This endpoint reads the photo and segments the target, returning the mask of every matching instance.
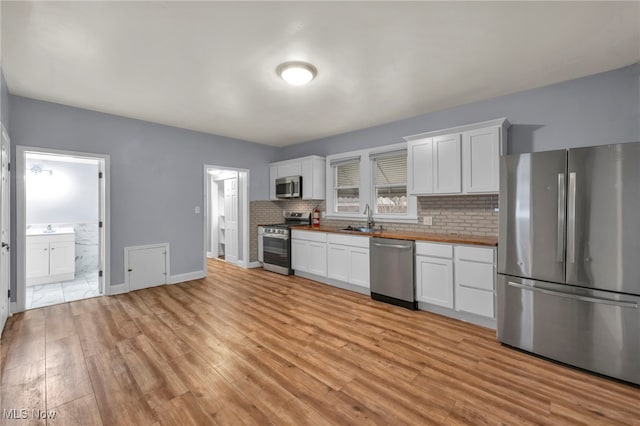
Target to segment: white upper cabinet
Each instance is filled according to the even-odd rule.
[[[270,200],[278,200],[275,193],[275,182],[277,178],[296,176],[302,176],[302,199],[307,200],[325,200],[325,187],[326,183],[325,174],[325,158],[318,156],[308,156],[299,158],[270,164],[270,175],[269,179],[270,189]]]
[[[462,133],[462,155],[464,175],[463,182],[463,191],[467,193],[476,193],[499,192],[499,162],[501,142],[499,127],[491,127]]]
[[[408,192],[412,195],[460,194],[479,193],[497,193],[499,189],[499,158],[505,151],[507,130],[510,125],[506,118],[479,123],[406,137],[408,153]]]
[[[433,179],[433,146],[432,137],[420,140],[416,140],[408,143],[408,190],[410,194],[430,194],[434,192]]]
[[[461,153],[460,142],[460,134],[452,134],[433,138],[433,164],[432,168],[434,176],[434,193],[439,194],[456,193],[460,193],[461,189],[461,170],[460,157]]]

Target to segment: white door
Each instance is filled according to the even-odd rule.
[[[365,287],[370,289],[370,273],[369,248],[352,247],[349,251],[350,277],[349,282],[353,284]]]
[[[105,241],[105,228],[106,224],[105,222],[106,212],[104,195],[106,190],[105,179],[105,166],[104,161],[99,161],[98,170],[99,170],[98,187],[98,210],[99,218],[98,239],[99,261],[99,274],[98,278],[99,294],[104,294],[105,285],[106,253],[106,249],[104,245]]]
[[[434,168],[433,149],[432,138],[422,140],[409,142],[408,155],[408,167],[409,193],[413,195],[430,194],[434,193]]]
[[[417,300],[423,302],[434,304],[453,309],[454,303],[453,261],[449,259],[444,259],[422,256],[416,256],[416,282]]]
[[[291,241],[291,259],[292,269],[299,271],[308,271],[309,259],[309,251],[308,242],[303,240],[293,239]]]
[[[27,237],[26,250],[26,272],[27,284],[29,284],[29,279],[47,277],[50,275],[50,266],[49,241],[47,237],[32,236],[34,237]]]
[[[328,277],[346,282],[349,280],[348,250],[347,246],[332,244],[331,243],[327,245],[328,259]]]
[[[64,241],[62,242],[50,242],[49,265],[49,271],[50,275],[67,274],[73,274],[75,271],[75,241]]]
[[[309,249],[309,271],[310,273],[325,277],[327,276],[327,243],[310,242],[308,243]]]
[[[463,147],[462,151],[464,184],[463,186],[464,192],[470,193],[475,192],[499,192],[499,164],[500,154],[499,127],[494,128],[482,129],[467,132],[463,133],[462,140]]]
[[[1,334],[9,312],[9,299],[8,297],[10,281],[10,253],[9,249],[10,237],[10,176],[9,168],[10,154],[10,142],[7,134],[3,126],[0,147],[0,238],[1,242],[0,255],[0,334]]]
[[[167,283],[166,264],[166,256],[167,248],[163,246],[134,249],[128,249],[128,267],[127,271],[129,279],[129,286],[130,290],[136,290],[165,284]]]
[[[433,138],[434,174],[434,193],[461,193],[461,151],[460,134],[453,134],[451,135],[446,135]]]
[[[238,190],[237,186],[238,182],[237,178],[224,180],[224,199],[225,204],[224,208],[225,214],[225,237],[226,241],[225,254],[225,260],[234,263],[238,262]]]

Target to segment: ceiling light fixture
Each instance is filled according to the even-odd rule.
[[[276,68],[276,72],[283,80],[292,85],[298,86],[307,84],[317,76],[317,69],[311,64],[303,62],[287,62],[282,64],[281,64]]]

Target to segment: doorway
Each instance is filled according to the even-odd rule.
[[[107,250],[107,204],[106,191],[108,156],[22,147],[17,147],[18,178],[17,183],[18,300],[18,306],[24,310],[100,296],[105,293]]]
[[[211,258],[235,264],[247,268],[248,262],[248,170],[214,166],[205,166],[205,203],[206,207],[205,218],[205,272],[206,270],[206,258]]]

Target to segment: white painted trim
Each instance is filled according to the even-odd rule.
[[[199,279],[206,278],[206,272],[201,270],[202,271],[196,271],[170,276],[168,284],[175,284],[195,280]]]
[[[122,283],[122,284],[113,285],[109,286],[107,295],[111,296],[114,295],[128,293],[128,288],[127,284]]]
[[[477,325],[495,330],[497,327],[497,319],[485,317],[479,315],[458,311],[424,302],[419,301],[418,306],[419,310],[425,311],[445,316],[465,322],[471,323]]]
[[[238,172],[238,187],[241,191],[242,203],[242,242],[242,252],[243,260],[236,263],[231,263],[246,269],[249,256],[249,213],[249,191],[250,171],[246,169],[205,164],[203,166],[203,206],[210,205],[209,176],[208,169],[213,169],[230,170]],[[207,238],[205,238],[209,217],[208,208],[203,208],[203,242],[203,269],[206,278],[207,264],[207,256],[209,249],[207,246]],[[241,178],[240,173],[246,173],[246,179]]]
[[[454,133],[459,133],[489,127],[499,126],[505,129],[509,128],[511,124],[506,118],[497,119],[480,122],[454,127],[427,132],[406,136],[402,138],[406,141],[410,141]]]
[[[13,315],[12,314],[12,313],[17,312],[17,302],[10,302],[10,311],[9,316]]]
[[[295,276],[297,276],[315,281],[319,283],[328,285],[346,290],[356,292],[370,297],[370,289],[362,286],[356,285],[342,281],[331,278],[319,276],[314,274],[300,271],[295,271]]]
[[[158,244],[153,244],[134,246],[124,247],[124,261],[123,263],[124,267],[123,274],[124,272],[125,282],[124,284],[126,289],[125,292],[131,291],[129,275],[127,270],[129,269],[128,260],[128,256],[130,251],[141,250],[164,247],[166,251],[165,260],[165,279],[164,285],[168,284],[169,279],[170,275],[170,243],[156,243]]]
[[[262,262],[257,261],[253,261],[248,264],[248,268],[247,269],[257,268],[261,268],[262,266]]]
[[[110,211],[110,155],[106,154],[93,153],[36,147],[16,145],[16,160],[14,177],[16,184],[16,250],[12,253],[16,254],[16,310],[11,312],[25,311],[26,307],[26,285],[25,281],[26,271],[26,208],[25,185],[25,153],[37,153],[94,159],[99,161],[99,169],[104,169],[104,191],[101,195],[103,199],[104,212],[103,225],[105,237],[100,251],[104,254],[105,261],[103,271],[103,281],[105,285],[105,294],[113,294],[110,290],[111,268],[110,256],[111,252]]]

